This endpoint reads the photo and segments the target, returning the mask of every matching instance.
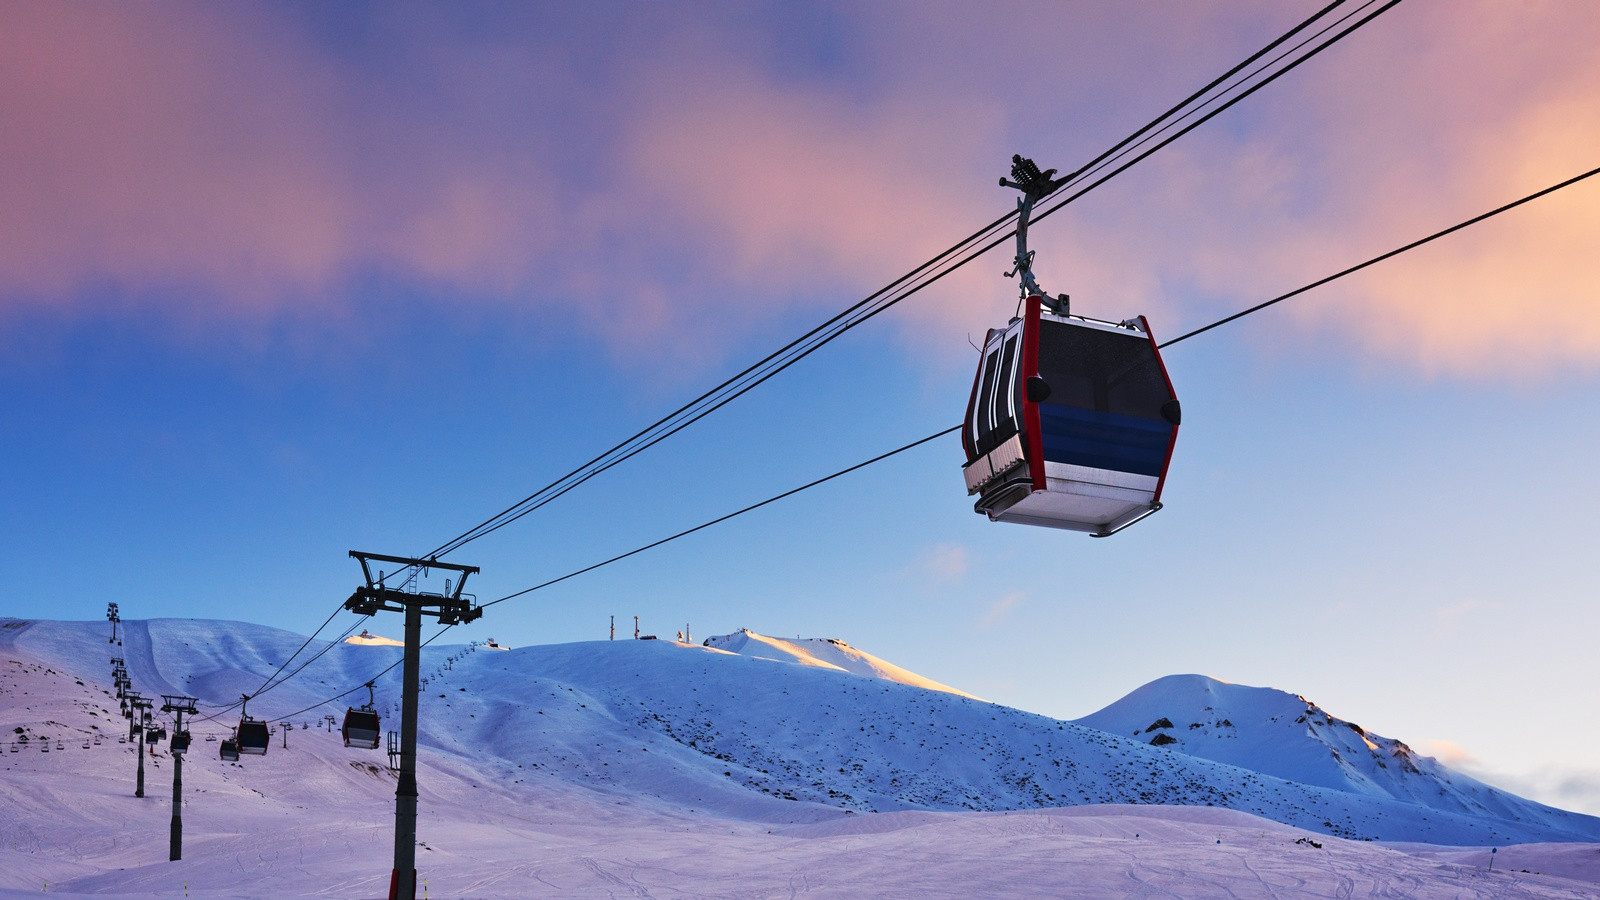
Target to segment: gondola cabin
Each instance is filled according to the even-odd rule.
[[[1160,509],[1162,491],[1180,421],[1180,407],[1145,318],[1113,323],[1044,311],[1040,296],[1029,296],[1023,316],[987,334],[962,431],[967,460],[964,470],[968,494],[977,496],[974,509],[992,520],[1044,526],[1108,536]]]
[[[376,749],[379,745],[381,731],[379,717],[376,711],[369,707],[356,708],[352,707],[347,709],[341,730],[345,746],[366,749]]]
[[[238,742],[232,739],[225,739],[220,742],[219,751],[220,758],[225,761],[238,761],[240,757],[240,752]]]
[[[270,733],[268,725],[265,721],[245,717],[241,721],[236,732],[238,749],[239,753],[249,755],[266,755],[270,741]]]

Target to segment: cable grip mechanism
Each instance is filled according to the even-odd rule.
[[[1008,278],[1020,276],[1020,287],[1023,298],[1038,294],[1045,306],[1055,313],[1066,316],[1070,297],[1065,294],[1052,297],[1040,287],[1033,273],[1032,266],[1035,253],[1027,248],[1027,232],[1034,204],[1060,187],[1068,179],[1055,177],[1056,169],[1040,170],[1035,161],[1018,155],[1012,157],[1011,179],[999,178],[1000,186],[1018,189],[1024,194],[1018,201],[1017,247],[1013,268],[1003,274]]]

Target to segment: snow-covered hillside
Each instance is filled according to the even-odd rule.
[[[1004,810],[1100,803],[1152,803],[1225,807],[1344,837],[1458,844],[1600,839],[1600,820],[1545,807],[1478,784],[1429,761],[1425,771],[1389,741],[1379,752],[1351,745],[1364,739],[1348,726],[1296,722],[1307,706],[1290,695],[1189,678],[1157,682],[1083,723],[1067,723],[954,694],[917,688],[918,677],[828,641],[786,642],[743,632],[697,646],[664,641],[591,642],[472,654],[460,646],[425,648],[422,744],[448,757],[482,766],[515,784],[537,776],[689,809],[764,821],[813,821],[845,811]],[[187,692],[218,708],[257,688],[304,640],[297,635],[236,623],[162,620],[126,623],[124,657],[136,687],[148,696]],[[399,657],[398,647],[337,645],[294,680],[251,701],[253,716],[310,723],[343,706],[305,707],[366,680]],[[19,648],[89,678],[88,661],[108,655],[100,624],[42,622],[1,631]],[[1147,729],[1166,709],[1178,716],[1176,743],[1156,747]],[[381,712],[394,712],[398,669],[377,682]],[[237,713],[196,727],[222,735]],[[835,659],[878,677],[844,672]],[[764,655],[732,654],[717,644]]]
[[[1368,851],[1328,835],[1461,845],[1600,840],[1600,820],[1539,806],[1480,785],[1434,807],[1361,782],[1308,784],[1285,775],[1316,775],[1315,760],[1213,759],[1131,735],[1107,709],[1101,730],[907,684],[873,666],[854,674],[798,641],[811,663],[773,659],[772,644],[746,634],[745,654],[665,641],[597,642],[475,653],[460,645],[424,648],[421,868],[452,875],[455,894],[603,894],[641,876],[657,885],[698,884],[690,893],[753,896],[809,886],[849,894],[842,872],[914,885],[934,871],[972,886],[1002,878],[1002,859],[1019,872],[1060,871],[1058,854],[1073,846],[1089,858],[1119,859],[1113,878],[1127,877],[1129,847],[1104,841],[1156,842],[1186,873],[1212,871],[1210,884],[1304,884],[1305,867],[1357,884],[1392,885],[1375,860],[1410,879],[1445,878],[1452,894],[1492,896],[1510,884],[1539,896],[1584,896],[1554,878],[1477,884],[1472,851],[1454,868],[1434,861],[1445,850]],[[173,870],[220,891],[232,883],[200,861],[255,881],[293,858],[303,885],[323,877],[335,896],[377,894],[386,871],[394,783],[382,752],[348,750],[318,722],[365,695],[308,710],[317,701],[361,683],[399,657],[395,647],[337,644],[296,678],[251,700],[251,715],[294,723],[265,756],[224,764],[213,750],[239,713],[198,721],[186,768],[186,861],[163,869],[167,752],[148,758],[149,798],[129,798],[134,758],[110,688],[105,624],[0,620],[0,726],[30,740],[4,757],[1,886],[35,890],[45,876],[83,892],[166,890]],[[122,651],[136,689],[147,696],[187,692],[214,710],[258,687],[305,638],[240,622],[128,621]],[[1518,848],[1534,870],[1600,880],[1588,858]],[[826,864],[826,871],[751,874],[735,887],[733,863],[756,865],[779,846],[788,859]],[[1217,686],[1214,691],[1239,732],[1269,710]],[[1175,689],[1144,693],[1175,711],[1189,709],[1194,698]],[[379,707],[387,714],[397,695],[394,675],[378,680]],[[850,845],[903,854],[892,859],[837,856]],[[1166,862],[1131,867],[1159,884]],[[1463,778],[1440,767],[1419,768],[1416,778]],[[1120,711],[1143,717],[1137,692]],[[926,842],[953,842],[930,859]],[[1178,738],[1201,737],[1185,720]]]
[[[1233,765],[1309,785],[1415,803],[1435,809],[1512,821],[1534,821],[1547,814],[1549,808],[1484,784],[1414,752],[1405,743],[1369,732],[1356,723],[1337,718],[1301,696],[1273,689],[1233,684],[1198,675],[1173,675],[1151,682],[1077,723],[1146,741],[1170,751]]]

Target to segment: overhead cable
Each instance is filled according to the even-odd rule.
[[[268,717],[272,721],[284,721],[303,714],[319,707],[346,697],[350,694],[360,690],[400,665],[404,660],[403,656],[365,681],[355,687],[317,702],[300,710],[282,716]],[[447,624],[432,636],[419,645],[419,649],[427,646],[452,628],[455,624]]]
[[[612,564],[753,511],[919,446],[959,430],[960,426],[955,426],[904,445],[900,447],[753,504],[632,550],[539,584],[482,604],[484,608],[537,591]]]
[[[1600,168],[1595,168],[1420,239],[1409,243],[1332,274],[1302,287],[1233,314],[1167,341],[1159,346],[1164,348],[1198,335],[1371,266],[1498,215],[1556,191],[1573,185],[1600,173]]]
[[[1391,0],[1368,12],[1380,0],[1367,0],[1333,21],[1325,23],[1290,48],[1257,68],[1234,83],[1223,86],[1224,82],[1342,4],[1342,0],[1326,7],[1186,100],[1067,178],[1052,193],[1068,190],[1070,195],[1033,217],[1035,222],[1058,210],[1188,133],[1322,52],[1398,4],[1401,0]],[[1069,191],[1099,171],[1141,147],[1145,150],[1075,192]],[[1152,146],[1145,147],[1162,134],[1225,97],[1229,99]],[[1345,27],[1321,43],[1275,70],[1271,68],[1341,26]],[[1210,97],[1201,96],[1218,87]]]
[[[1015,217],[1014,211],[1000,217],[937,256],[747,368],[587,462],[423,556],[435,558],[508,525],[612,467],[662,441],[757,386],[848,331],[912,295],[1014,235],[1014,231],[992,237]],[[1067,179],[1067,184],[1139,144],[1200,99],[1346,2],[1339,0],[1321,10],[1088,163]],[[1374,12],[1369,13],[1308,52],[1214,108],[1156,145],[1127,161],[1040,215],[1046,215],[1110,179],[1326,48],[1400,1],[1390,0]],[[965,252],[978,243],[982,245],[976,252]],[[1261,75],[1263,68],[1246,77]],[[1241,87],[1234,83],[1224,91]],[[1377,1],[1368,0],[1363,9]]]
[[[931,259],[573,470],[427,553],[425,558],[437,558],[514,522],[709,415],[849,331],[1015,236],[1015,229],[995,235],[1017,217],[1014,210],[992,221]],[[1322,21],[1349,0],[1333,1],[1061,180],[1054,193],[1069,189],[1070,194],[1034,217],[1039,220],[1078,199],[1310,59],[1400,2],[1391,0],[1362,16],[1379,0],[1368,0],[1330,23]],[[774,498],[650,545],[657,546],[798,492],[946,433],[939,433]],[[1303,33],[1310,35],[1236,81],[1230,80]],[[647,546],[528,590],[534,590],[644,551]],[[1288,58],[1343,24],[1344,28],[1292,60]],[[1152,146],[1145,146],[1186,119],[1193,120]],[[1086,186],[1077,186],[1091,176],[1098,176]],[[1194,118],[1207,105],[1212,109]]]
[[[1159,345],[1163,349],[1366,268],[1559,190],[1600,174],[1600,168],[1596,168],[1521,198],[1317,280],[1311,283],[1167,341]],[[738,510],[600,562],[483,604],[487,607],[546,588],[668,543],[789,497],[837,478],[960,430],[959,425],[939,431],[887,452]]]
[[[235,709],[242,707],[247,702],[287,682],[328,652],[331,648],[340,644],[360,625],[371,618],[371,616],[361,616],[339,636],[327,642],[324,646],[281,679],[274,681],[288,663],[288,659],[253,692],[238,700],[219,708],[205,716],[195,718],[196,722],[213,720]],[[314,633],[289,660],[291,660],[308,645],[315,636]],[[318,634],[340,610],[336,609],[333,615],[318,628]]]

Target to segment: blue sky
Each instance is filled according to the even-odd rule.
[[[1313,4],[1086,4],[977,8],[958,4],[586,6],[281,5],[65,7],[14,3],[0,13],[0,362],[6,614],[94,620],[113,599],[127,617],[232,617],[309,633],[356,584],[348,549],[421,553],[529,493],[1001,214],[1014,200],[994,184],[1015,151],[1067,170],[1085,161],[1317,8]],[[835,636],[933,678],[1030,711],[1078,717],[1165,673],[1190,672],[1300,692],[1337,714],[1547,802],[1600,812],[1585,715],[1596,614],[1591,571],[1600,272],[1592,261],[1600,187],[1585,183],[1356,277],[1170,349],[1166,359],[1186,412],[1161,513],[1112,540],[989,523],[969,510],[954,436],[684,541],[493,609],[460,640],[493,636],[512,645],[603,638],[609,615],[649,631]],[[1036,227],[1039,278],[1093,316],[1145,315],[1166,338],[1593,167],[1597,13],[1574,3],[1450,5],[1409,0],[1328,53]],[[999,250],[840,340],[714,416],[455,557],[480,567],[479,599],[495,598],[646,543],[957,423],[965,406],[978,338],[1015,303]]]

